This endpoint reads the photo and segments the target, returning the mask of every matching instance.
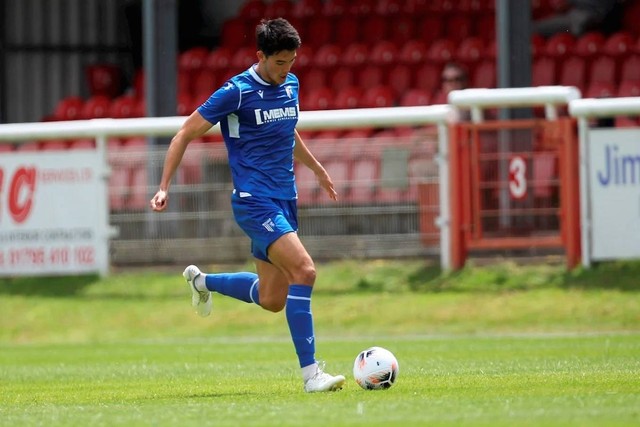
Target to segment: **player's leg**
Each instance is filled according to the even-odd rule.
[[[260,305],[266,310],[274,312],[280,312],[285,308],[288,291],[289,282],[280,269],[269,262],[256,258],[255,262],[260,284],[259,293]]]
[[[192,288],[192,304],[201,316],[206,316],[210,314],[212,306],[210,291],[214,291],[248,303],[260,304],[258,297],[258,275],[252,272],[223,273],[209,274],[202,273],[198,267],[194,265],[190,265],[184,270],[183,275]]]
[[[286,297],[286,318],[302,372],[303,379],[305,383],[305,391],[310,392],[336,390],[342,388],[345,380],[343,375],[333,376],[325,373],[315,360],[315,338],[313,320],[311,308],[311,296],[316,277],[316,271],[313,261],[301,242],[297,234],[292,232],[284,235],[279,238],[269,246],[268,251],[269,259],[282,273],[288,284],[288,291]]]
[[[261,285],[257,274],[250,272],[222,273],[214,274],[204,274],[195,266],[191,265],[186,268],[183,274],[192,289],[192,304],[200,315],[205,316],[211,312],[211,291],[215,292],[249,303],[261,305],[259,289]],[[232,196],[232,209],[235,220],[251,240],[252,244],[252,253],[257,260],[268,261],[266,249],[271,240],[277,237],[281,234],[276,234],[274,229],[267,227],[263,224],[265,218],[270,218],[277,214],[277,207],[270,200],[252,197],[241,197],[235,192]],[[280,233],[291,231],[289,224],[285,222],[284,225],[289,228],[283,231],[276,230]]]

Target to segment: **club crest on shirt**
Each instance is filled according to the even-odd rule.
[[[291,98],[293,97],[293,94],[291,86],[286,86],[285,89],[286,92],[288,97]]]

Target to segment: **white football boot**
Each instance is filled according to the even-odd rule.
[[[336,391],[342,389],[345,382],[345,377],[342,375],[333,376],[323,371],[324,364],[319,364],[315,374],[304,383],[304,391],[309,393],[316,392]]]
[[[196,310],[197,314],[203,317],[209,316],[212,310],[212,299],[210,291],[199,291],[195,285],[195,279],[202,274],[198,267],[194,265],[190,265],[183,271],[183,276],[190,286],[192,294],[192,305]]]

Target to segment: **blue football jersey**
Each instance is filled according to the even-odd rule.
[[[253,67],[233,77],[211,95],[197,110],[206,120],[213,124],[219,123],[226,146],[235,190],[249,195],[264,196],[279,199],[291,200],[297,198],[293,168],[293,149],[295,145],[294,132],[299,114],[299,104],[298,100],[299,84],[297,77],[290,72],[282,85],[273,85],[266,82],[260,77]]]

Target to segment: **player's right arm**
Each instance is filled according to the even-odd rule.
[[[196,110],[190,115],[177,133],[172,139],[165,158],[162,176],[159,189],[150,202],[151,208],[155,211],[162,211],[167,208],[168,192],[171,180],[181,161],[189,142],[201,136],[212,127],[212,123],[203,118],[201,114]]]

